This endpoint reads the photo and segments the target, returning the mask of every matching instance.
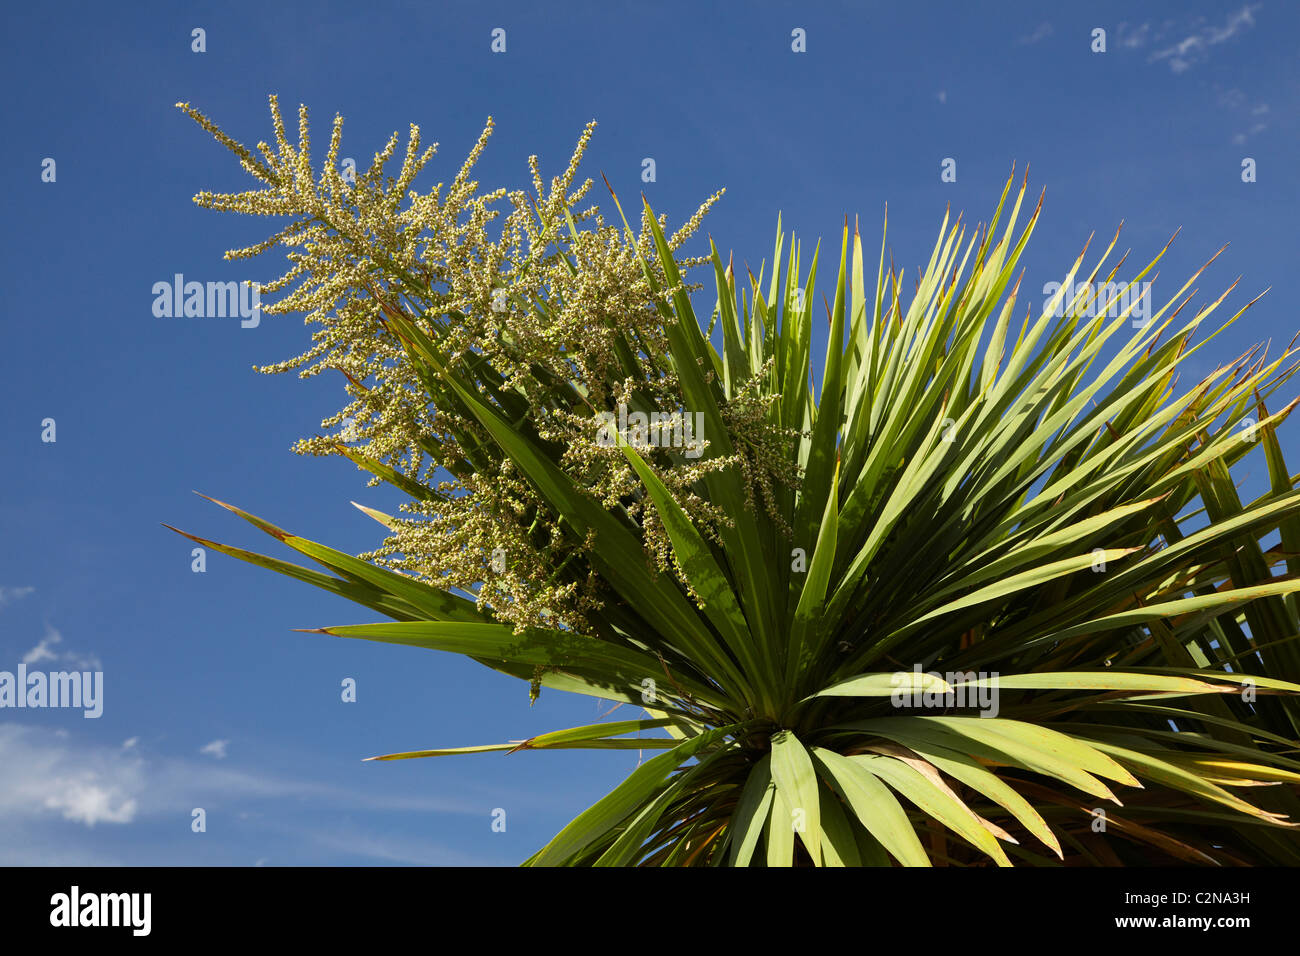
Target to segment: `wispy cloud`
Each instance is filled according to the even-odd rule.
[[[218,759],[224,759],[227,757],[229,740],[218,739],[210,742],[199,749],[200,754],[208,755]]]
[[[447,799],[384,793],[374,794],[251,771],[194,759],[163,757],[144,753],[137,737],[120,746],[78,743],[67,731],[10,723],[0,725],[0,766],[7,768],[0,778],[0,817],[57,817],[90,826],[100,823],[130,823],[140,818],[233,799],[313,799],[323,804],[373,810],[417,812],[483,813],[482,807]]]
[[[1054,28],[1051,23],[1045,21],[1030,33],[1020,38],[1019,43],[1022,45],[1030,45],[1035,44],[1051,36],[1054,32]]]
[[[357,831],[340,831],[318,832],[304,835],[313,842],[335,854],[365,858],[387,864],[425,866],[458,866],[483,865],[485,860],[426,841],[380,837]],[[514,865],[503,860],[501,865]]]
[[[0,586],[0,608],[21,599],[29,594],[34,592],[35,588],[32,586],[10,587],[6,586]]]
[[[98,823],[129,823],[135,816],[138,807],[135,799],[124,796],[113,788],[104,788],[91,779],[72,777],[65,777],[53,781],[52,792],[45,797],[44,805],[47,809],[58,811],[65,819],[92,827]]]
[[[1239,128],[1232,138],[1234,145],[1244,145],[1248,140],[1269,128],[1270,104],[1263,102],[1255,102],[1244,92],[1237,88],[1219,89],[1217,96],[1217,102],[1219,106],[1233,114]]]
[[[291,842],[276,854],[277,862],[332,862],[341,857],[387,863],[466,865],[494,862],[430,843],[376,834],[364,828],[339,827],[339,811],[353,810],[484,817],[483,801],[368,791],[286,777],[197,758],[170,757],[149,753],[137,737],[131,745],[88,743],[65,730],[7,723],[0,726],[0,865],[85,866],[193,863],[189,817],[193,807],[222,808],[230,818],[243,821],[264,818],[261,831]],[[270,861],[255,845],[236,849],[232,862]],[[331,823],[325,828],[301,822],[305,807],[326,811]],[[116,833],[129,833],[131,857],[121,859],[123,839]],[[171,837],[177,817],[183,820],[179,842]],[[159,823],[169,835],[159,839]]]
[[[0,726],[0,764],[8,768],[0,780],[0,816],[42,817],[54,816],[90,827],[101,823],[124,824],[134,819],[140,808],[139,796],[147,790],[143,764],[137,760],[118,759],[114,751],[70,746],[55,732],[8,724]]]
[[[1174,73],[1181,73],[1207,58],[1212,48],[1231,39],[1255,25],[1254,14],[1263,4],[1248,4],[1228,15],[1222,25],[1202,23],[1173,44],[1153,52],[1149,58],[1149,62],[1165,62]]]
[[[24,654],[21,660],[23,664],[31,665],[46,660],[56,660],[58,656],[52,649],[54,645],[62,642],[62,636],[56,631],[47,627],[47,634],[37,645]]]
[[[36,645],[24,654],[21,660],[23,664],[30,665],[48,661],[54,661],[66,663],[78,669],[102,670],[102,663],[96,655],[85,655],[71,651],[59,652],[53,648],[63,643],[63,637],[58,630],[46,624],[46,634]]]
[[[1252,137],[1267,130],[1269,124],[1261,121],[1253,124],[1247,128],[1238,132],[1233,136],[1232,141],[1235,145],[1243,145]]]
[[[1123,21],[1116,27],[1116,38],[1121,47],[1135,49],[1142,47],[1150,40],[1153,30],[1152,26],[1148,21],[1136,26]]]

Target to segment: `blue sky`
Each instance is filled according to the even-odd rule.
[[[246,188],[235,161],[172,106],[188,100],[245,142],[271,138],[266,94],[311,107],[320,140],[336,110],[347,118],[343,151],[364,166],[390,133],[417,122],[441,152],[416,187],[450,179],[490,114],[498,127],[477,172],[484,185],[527,186],[529,153],[558,173],[586,121],[600,121],[585,168],[631,198],[640,190],[676,224],[719,186],[728,190],[705,224],[722,250],[755,267],[771,254],[777,211],[800,236],[837,241],[842,217],[859,215],[871,248],[888,201],[891,249],[909,271],[927,258],[946,205],[986,220],[1014,161],[1048,197],[1026,260],[1029,290],[1061,278],[1091,232],[1106,240],[1122,219],[1129,264],[1145,264],[1181,225],[1154,290],[1158,302],[1226,241],[1232,244],[1199,285],[1205,297],[1245,276],[1230,305],[1272,287],[1195,372],[1271,337],[1276,352],[1296,330],[1300,7],[1266,3],[904,3],[595,3],[27,4],[5,10],[3,251],[0,445],[0,670],[93,667],[104,672],[104,715],[92,720],[73,710],[0,710],[0,864],[515,864],[630,771],[638,754],[562,752],[373,764],[359,758],[398,750],[504,741],[600,718],[600,704],[548,692],[530,709],[526,686],[450,655],[295,633],[293,628],[371,621],[369,612],[270,573],[209,553],[206,573],[191,572],[190,545],[159,522],[262,551],[274,543],[190,490],[232,501],[293,531],[353,553],[375,547],[380,529],[347,502],[396,505],[346,462],[293,456],[289,446],[343,403],[336,380],[255,375],[250,368],[301,353],[310,333],[297,319],[155,318],[152,286],[179,273],[199,282],[249,278],[249,267],[222,262],[222,251],[263,239],[266,223],[196,209],[195,191]],[[267,280],[283,271],[268,257],[250,276]],[[1247,490],[1259,490],[1263,461],[1247,466]],[[340,681],[357,680],[357,703],[341,702]],[[506,53],[490,52],[491,30],[506,29]],[[943,159],[956,159],[957,182],[940,182]],[[192,809],[206,810],[206,833],[191,832]],[[193,28],[206,30],[206,53],[191,52]],[[1091,52],[1093,29],[1106,29],[1106,53]],[[641,183],[643,158],[655,159],[656,182]],[[1257,182],[1240,178],[1246,157],[1256,160]],[[44,419],[56,420],[56,442],[41,441]],[[1298,431],[1290,422],[1281,435],[1294,456]],[[794,29],[806,31],[806,52],[791,51]],[[55,182],[41,181],[44,159],[55,159]],[[506,832],[491,829],[494,809],[506,811]]]

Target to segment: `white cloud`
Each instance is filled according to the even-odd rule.
[[[1266,118],[1271,111],[1269,104],[1264,102],[1252,103],[1249,97],[1237,87],[1218,91],[1217,98],[1218,105],[1234,114],[1240,130],[1232,137],[1232,142],[1237,145],[1242,145],[1252,137],[1268,129],[1269,124]]]
[[[947,97],[946,90],[940,90],[937,94],[937,98],[940,104],[946,104]]]
[[[1031,45],[1037,43],[1050,36],[1054,33],[1054,28],[1051,23],[1045,21],[1029,34],[1021,37],[1019,41],[1021,45]]]
[[[116,788],[106,788],[89,779],[58,779],[52,782],[53,790],[45,799],[44,804],[46,808],[60,811],[64,819],[82,823],[89,827],[101,822],[116,823],[129,823],[134,819],[138,805],[135,799],[123,796]]]
[[[1245,29],[1255,25],[1253,14],[1263,4],[1248,4],[1241,9],[1230,15],[1224,27],[1210,30],[1207,43],[1214,45],[1226,41]]]
[[[305,833],[311,841],[335,854],[342,854],[374,860],[389,864],[425,866],[460,866],[483,865],[485,860],[429,842],[404,838],[377,837],[370,834],[353,830]],[[513,865],[513,863],[502,861],[499,865]]]
[[[1237,145],[1242,145],[1246,143],[1248,139],[1262,132],[1268,128],[1268,124],[1260,122],[1253,125],[1247,130],[1236,133],[1233,137],[1233,143]]]
[[[305,800],[316,806],[414,814],[445,813],[480,816],[484,811],[482,801],[382,792],[373,793],[220,764],[205,759],[166,757],[148,753],[135,737],[131,746],[87,743],[80,735],[33,725],[0,723],[0,850],[0,865],[119,865],[140,860],[109,859],[87,830],[140,827],[150,821],[183,821],[180,831],[187,836],[190,810],[195,807],[276,819],[276,831],[284,829],[280,815],[266,808],[265,801],[292,801],[295,813]],[[367,835],[359,834],[350,851],[359,856],[395,862],[409,855],[412,862],[438,862],[436,847],[400,849],[400,843],[367,845]],[[304,828],[297,836],[301,846],[346,853],[348,841],[335,832],[320,834]],[[190,858],[165,846],[139,847],[144,859],[173,864]]]
[[[219,740],[210,742],[199,749],[199,753],[212,756],[219,760],[227,757],[229,740]]]
[[[63,640],[60,633],[47,625],[46,636],[33,648],[23,656],[22,663],[29,665],[46,660],[58,660],[58,655],[50,649]]]
[[[123,750],[128,750],[138,746],[140,738],[137,736],[126,739],[121,746]]]
[[[1210,48],[1225,42],[1255,25],[1254,12],[1263,5],[1258,3],[1246,5],[1229,15],[1222,26],[1202,25],[1176,42],[1151,54],[1149,62],[1166,62],[1174,73],[1182,73],[1203,60],[1209,55]]]
[[[1150,23],[1144,23],[1138,26],[1132,26],[1125,22],[1121,22],[1116,29],[1117,36],[1121,46],[1133,49],[1139,48],[1145,44],[1151,36],[1152,28]]]
[[[0,780],[0,817],[11,815],[40,816],[53,812],[65,819],[92,827],[98,823],[129,823],[139,810],[138,796],[144,788],[139,762],[118,760],[114,752],[70,748],[55,731],[41,731],[12,724],[0,725],[0,765],[8,768]]]
[[[1246,105],[1247,101],[1246,93],[1236,87],[1224,90],[1220,90],[1217,95],[1217,101],[1219,105],[1225,108],[1233,110],[1240,110]]]
[[[384,793],[372,795],[307,781],[289,779],[191,759],[146,756],[138,742],[129,748],[78,743],[66,731],[4,722],[0,726],[0,767],[7,768],[0,776],[0,821],[10,815],[41,815],[45,810],[86,806],[88,789],[97,788],[110,795],[111,816],[125,816],[119,809],[126,801],[135,801],[134,816],[176,812],[176,808],[209,805],[195,800],[204,794],[210,804],[226,798],[315,798],[325,803],[366,809],[417,812],[481,813],[481,807],[452,800]]]
[[[31,586],[12,587],[0,586],[0,607],[21,599],[30,593],[34,592],[35,588]]]
[[[61,653],[52,649],[63,642],[62,634],[47,623],[45,637],[22,657],[22,663],[28,665],[39,663],[43,661],[60,661],[82,670],[102,670],[102,663],[96,655],[85,655],[70,651]]]

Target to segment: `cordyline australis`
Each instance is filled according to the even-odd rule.
[[[264,370],[342,371],[351,403],[297,450],[342,455],[411,498],[397,517],[363,507],[391,533],[380,550],[354,558],[225,505],[330,573],[190,536],[202,545],[319,586],[391,619],[315,632],[455,652],[529,683],[644,708],[647,717],[561,730],[519,742],[393,754],[375,760],[549,748],[661,750],[526,862],[536,865],[933,865],[1300,864],[1300,699],[1300,488],[1284,462],[1276,428],[1295,406],[1265,407],[1296,369],[1291,348],[1272,361],[1257,347],[1180,391],[1176,373],[1245,309],[1193,340],[1224,297],[1189,312],[1191,277],[1141,329],[1133,329],[1134,291],[1161,257],[1118,286],[1113,241],[1090,270],[1082,252],[1056,297],[1013,329],[1014,271],[1042,204],[1015,235],[1026,191],[1007,182],[988,228],[945,223],[911,296],[882,250],[870,285],[861,241],[846,225],[831,298],[814,296],[817,267],[778,231],[771,273],[741,281],[719,256],[679,256],[716,194],[673,237],[645,204],[638,228],[607,224],[575,177],[593,127],[587,127],[565,172],[546,184],[531,157],[533,191],[482,191],[470,177],[492,123],[450,185],[407,192],[430,155],[413,125],[400,175],[385,176],[398,134],[353,183],[339,173],[340,118],[319,174],[311,167],[306,109],[291,145],[273,97],[275,145],[248,150],[182,103],[259,181],[252,192],[195,197],[204,207],[290,217],[279,233],[233,258],[288,246],[289,272],[263,289],[287,294],[267,312],[304,312],[321,326],[307,354]],[[597,441],[600,423],[626,411],[698,414],[705,445],[696,458],[669,442]],[[1269,493],[1243,504],[1230,470],[1252,452],[1267,463]],[[704,329],[682,272],[711,268],[717,299]],[[824,312],[830,335],[818,389],[810,369],[814,314]],[[996,689],[996,715],[972,707]]]

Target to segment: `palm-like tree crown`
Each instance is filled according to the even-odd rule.
[[[391,620],[317,631],[460,653],[531,684],[643,707],[648,717],[556,731],[520,742],[387,755],[376,760],[561,747],[662,750],[527,861],[535,865],[1300,863],[1297,739],[1300,734],[1300,494],[1276,433],[1295,401],[1270,414],[1266,404],[1295,371],[1291,350],[1272,360],[1254,349],[1181,389],[1176,374],[1246,309],[1210,327],[1223,298],[1189,312],[1191,278],[1157,311],[1143,298],[1154,262],[1122,282],[1112,242],[1090,268],[1081,253],[1054,298],[1016,324],[1017,263],[1038,219],[1041,199],[1017,235],[1026,190],[1009,180],[987,229],[944,221],[931,257],[909,291],[882,247],[869,275],[858,229],[845,226],[830,298],[816,298],[817,253],[805,273],[800,248],[779,231],[770,273],[739,281],[731,264],[677,254],[716,195],[671,238],[646,204],[638,234],[579,206],[591,184],[573,185],[590,126],[565,172],[546,188],[533,159],[534,194],[480,191],[468,175],[491,126],[449,188],[405,195],[426,160],[414,127],[400,176],[384,178],[397,136],[355,184],[338,173],[339,120],[318,179],[310,163],[306,111],[293,146],[273,105],[277,144],[253,154],[186,106],[263,185],[252,193],[196,196],[207,207],[294,217],[273,239],[235,255],[293,246],[279,311],[304,311],[323,325],[311,352],[268,370],[338,368],[353,401],[300,451],[341,454],[411,497],[399,517],[364,508],[391,531],[385,546],[358,559],[291,534],[226,505],[330,573],[197,538],[199,543],[343,595]],[[1243,504],[1231,469],[1252,452],[1266,461],[1270,492]],[[697,317],[683,269],[710,266],[717,299],[707,326]],[[823,312],[829,328],[825,365],[813,370],[813,324]],[[492,239],[493,202],[513,205]]]

